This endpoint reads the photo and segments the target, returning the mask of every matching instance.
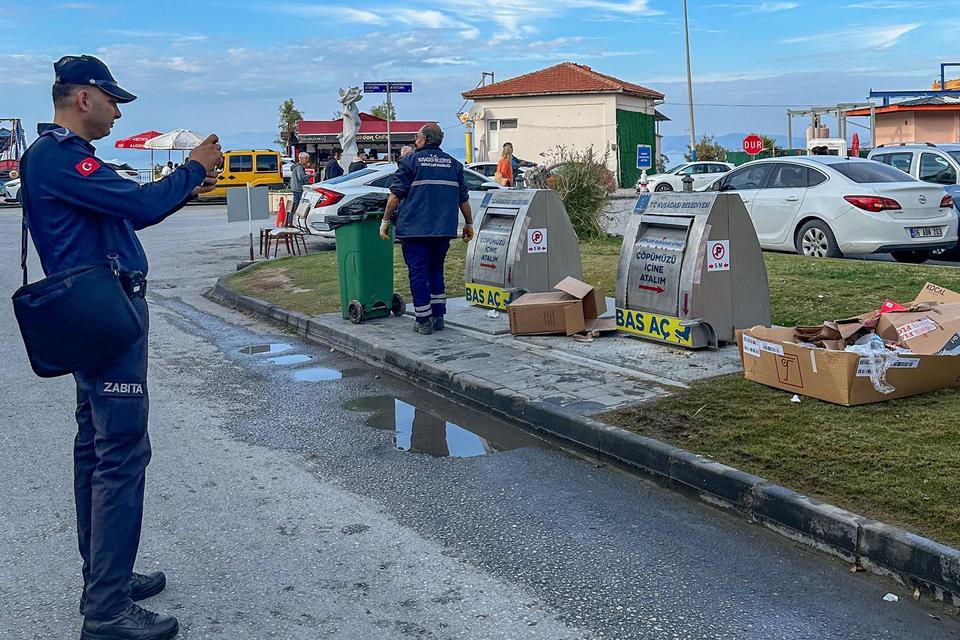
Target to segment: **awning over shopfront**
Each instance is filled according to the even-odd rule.
[[[339,145],[338,137],[343,129],[342,119],[318,121],[303,120],[298,123],[296,134],[298,145],[315,145],[319,148],[329,149]],[[385,148],[387,121],[367,113],[360,113],[361,125],[356,139],[359,147]],[[398,145],[411,144],[420,128],[430,122],[426,121],[398,121],[390,122],[392,143],[395,149]]]

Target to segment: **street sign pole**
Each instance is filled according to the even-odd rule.
[[[392,113],[391,88],[389,81],[387,84],[386,100],[387,108],[387,122],[386,126],[387,142],[387,150],[386,161],[390,162],[392,158],[391,151],[391,125]]]

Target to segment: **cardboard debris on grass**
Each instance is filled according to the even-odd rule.
[[[606,311],[605,293],[573,277],[567,277],[556,285],[553,292],[525,294],[510,303],[507,310],[509,319],[510,331],[512,335],[538,335],[561,334],[587,339],[603,333],[616,331],[615,318],[600,318]]]
[[[960,294],[932,283],[926,283],[913,302],[903,306],[887,299],[880,308],[852,318],[826,322],[816,327],[756,327],[738,332],[737,339],[746,379],[777,388],[841,405],[852,406],[905,397],[938,389],[960,385],[960,339]]]

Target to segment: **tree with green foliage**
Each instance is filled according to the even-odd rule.
[[[385,103],[373,107],[370,112],[373,116],[387,120],[396,121],[397,117],[395,108],[392,103],[383,102]]]
[[[765,134],[758,134],[763,141],[763,147],[764,151],[774,152],[777,146],[776,140],[772,137]]]
[[[289,134],[296,130],[297,125],[303,118],[302,112],[297,109],[294,104],[294,100],[291,98],[282,102],[278,110],[279,118],[278,126],[279,134],[276,143],[285,144],[289,138]]]
[[[696,145],[696,161],[725,161],[726,157],[726,151],[716,140],[713,136],[703,135]],[[684,154],[685,161],[692,161],[692,156],[689,152]]]

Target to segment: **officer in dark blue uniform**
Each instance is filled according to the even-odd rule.
[[[211,136],[191,153],[189,161],[160,181],[141,186],[120,176],[97,157],[91,141],[105,137],[121,114],[117,105],[130,102],[137,97],[118,86],[105,64],[90,56],[66,56],[54,64],[56,79],[53,86],[54,124],[40,124],[37,139],[25,154],[21,167],[24,216],[45,273],[51,275],[76,266],[100,263],[114,255],[145,328],[148,320],[144,278],[148,270],[146,257],[135,231],[159,223],[199,193],[211,189],[222,157],[216,136]],[[146,576],[133,573],[141,529],[145,469],[152,455],[147,430],[147,331],[141,339],[107,364],[76,372],[78,431],[74,449],[76,511],[84,587],[80,606],[85,618],[80,638],[88,640],[172,639],[178,632],[177,619],[148,612],[132,603],[159,593],[167,582],[161,571]]]
[[[457,236],[458,211],[464,215],[465,224],[461,237],[467,242],[473,238],[472,215],[461,163],[440,149],[444,134],[438,125],[432,123],[421,127],[415,140],[417,151],[400,160],[390,188],[390,193],[380,229],[381,239],[389,239],[388,226],[402,200],[402,205],[396,224],[396,236],[401,242],[404,259],[407,264],[416,320],[414,330],[421,334],[428,334],[444,328],[444,316],[446,312],[446,299],[444,283],[444,264],[450,240]]]

